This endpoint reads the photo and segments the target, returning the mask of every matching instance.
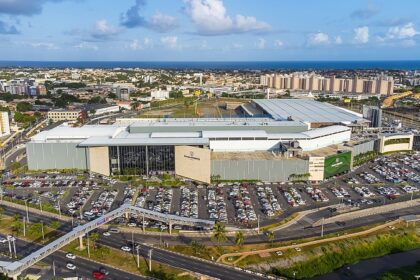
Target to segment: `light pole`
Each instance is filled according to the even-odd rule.
[[[321,237],[323,237],[324,233],[324,222],[325,218],[323,216],[322,220],[321,229]]]
[[[17,258],[16,245],[15,241],[16,241],[15,237],[13,240],[12,238],[13,246],[14,254],[15,258]]]
[[[139,252],[139,246],[140,245],[136,246],[137,260],[137,266],[139,269],[140,265]]]
[[[29,224],[29,212],[27,200],[25,200],[26,215],[26,219]]]
[[[25,238],[26,236],[26,226],[25,217],[23,217],[23,232]]]
[[[42,205],[41,198],[39,198],[39,205],[41,213],[42,213]]]
[[[44,232],[44,228],[43,221],[41,221],[41,226],[42,238],[44,241],[45,237]]]
[[[55,261],[53,261],[53,275],[55,278],[56,274],[55,265]]]
[[[149,272],[153,271],[152,270],[152,253],[153,249],[149,249]]]

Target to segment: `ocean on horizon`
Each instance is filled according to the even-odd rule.
[[[179,70],[183,69],[210,70],[335,70],[333,69],[342,70],[360,70],[364,69],[395,70],[420,70],[420,60],[394,60],[392,61],[241,61],[225,62],[219,61],[215,62],[207,61],[196,62],[180,61],[167,61],[169,62],[161,61],[0,61],[0,68],[22,67],[37,68],[133,68],[156,69],[170,69]]]

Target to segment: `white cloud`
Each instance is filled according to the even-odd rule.
[[[131,49],[135,51],[136,50],[140,50],[144,49],[149,48],[154,45],[152,39],[146,37],[146,38],[143,39],[143,41],[136,39],[132,40],[129,44],[126,45],[126,47]]]
[[[95,25],[95,27],[91,35],[95,38],[98,39],[104,39],[102,40],[108,39],[118,34],[120,30],[117,28],[109,25],[107,21],[103,19],[102,20],[98,20]]]
[[[36,43],[30,43],[31,46],[35,48],[40,48],[48,50],[58,50],[59,48],[58,46],[53,43],[38,42]]]
[[[162,37],[161,36],[160,41],[165,47],[169,48],[174,49],[178,48],[178,37],[176,36],[165,36],[167,37]]]
[[[342,37],[340,36],[336,36],[335,39],[335,44],[340,45],[343,43]]]
[[[162,13],[160,12],[156,12],[147,22],[147,26],[150,28],[159,32],[167,32],[174,29],[178,27],[178,23],[176,18]]]
[[[85,49],[96,50],[94,51],[98,50],[98,46],[94,44],[86,42],[82,42],[79,44],[74,46],[74,48],[81,49]]]
[[[354,39],[355,43],[362,44],[366,44],[369,40],[369,28],[366,26],[362,26],[364,27],[359,27],[354,29]]]
[[[404,39],[411,38],[419,34],[416,30],[413,23],[410,22],[405,25],[401,26],[398,26],[390,27],[388,31],[387,37],[391,39],[395,39],[393,38],[400,39]]]
[[[280,40],[275,40],[274,42],[274,46],[277,48],[279,48],[283,47],[284,43]]]
[[[313,33],[308,35],[308,44],[311,45],[325,45],[329,44],[329,36],[326,34],[322,32],[316,32],[318,33]]]
[[[262,38],[259,38],[257,42],[255,44],[256,48],[261,49],[265,49],[266,45],[266,40]]]
[[[195,25],[199,34],[204,35],[219,35],[252,32],[260,32],[269,30],[272,27],[267,23],[257,20],[254,16],[235,15],[233,18],[227,14],[226,9],[222,0],[183,0],[186,4],[186,11]]]
[[[133,50],[138,50],[143,49],[143,48],[142,44],[139,42],[140,41],[136,39],[132,41],[129,45],[129,47]]]

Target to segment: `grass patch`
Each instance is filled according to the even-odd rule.
[[[339,241],[332,243],[319,245],[314,247],[304,247],[302,252],[305,253],[304,261],[294,262],[292,266],[273,268],[270,272],[278,276],[293,277],[296,271],[296,279],[304,279],[328,273],[345,265],[357,263],[360,260],[377,257],[393,253],[411,250],[420,247],[420,236],[412,229],[406,231],[402,229],[390,232],[381,233],[363,238],[358,238]],[[317,248],[318,253],[314,253]]]

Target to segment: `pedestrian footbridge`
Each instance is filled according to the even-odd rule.
[[[0,261],[0,272],[16,279],[22,272],[49,255],[78,238],[82,238],[86,234],[95,229],[121,216],[131,214],[136,214],[148,219],[160,221],[168,224],[169,229],[171,230],[172,225],[183,225],[195,227],[211,228],[215,225],[213,221],[183,217],[175,215],[164,214],[130,205],[124,205],[108,213],[101,217],[91,221],[83,225],[78,226],[68,233],[29,255],[19,260],[12,262],[6,262]]]

